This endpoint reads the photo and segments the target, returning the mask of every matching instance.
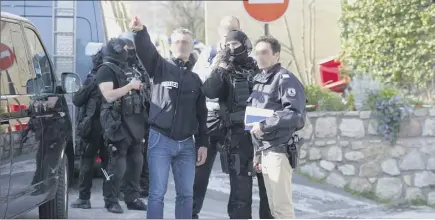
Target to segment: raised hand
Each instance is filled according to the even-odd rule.
[[[137,16],[135,16],[130,23],[130,28],[134,31],[141,31],[143,29],[143,25],[140,20]]]

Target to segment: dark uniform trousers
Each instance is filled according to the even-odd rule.
[[[127,203],[132,202],[141,196],[139,195],[140,189],[139,185],[140,181],[140,178],[143,166],[143,155],[144,143],[142,142],[144,133],[145,133],[143,121],[140,115],[136,115],[127,119],[123,122],[125,127],[128,128],[133,137],[133,142],[129,145],[122,141],[117,143],[112,143],[113,146],[108,145],[109,155],[109,161],[107,173],[110,176],[104,180],[103,187],[103,196],[104,194],[106,204],[110,204],[118,202],[118,197],[120,189],[121,183],[125,184],[124,191],[124,201]]]
[[[222,144],[222,135],[216,134],[210,136],[210,147],[208,148],[206,161],[203,165],[196,167],[194,184],[193,205],[192,218],[197,219],[200,212],[202,208],[206,193],[209,181],[209,179],[217,153],[217,145],[220,141]]]
[[[235,169],[230,169],[230,183],[231,187],[230,196],[227,209],[228,214],[231,219],[252,219],[252,188],[253,182],[252,178],[253,172],[253,147],[250,134],[242,130],[242,131],[236,134],[234,132],[231,138],[231,147],[230,154],[238,154],[240,159],[240,172],[238,175]],[[259,217],[262,219],[271,219],[273,218],[270,211],[265,188],[263,178],[261,174],[257,174],[259,190],[260,192],[260,202]]]
[[[143,145],[143,162],[142,171],[140,175],[140,182],[139,180],[141,190],[144,191],[148,192],[149,188],[149,171],[147,159],[147,150],[148,140],[146,140],[145,143],[141,144]],[[125,193],[125,189],[126,185],[124,181],[123,180],[120,191],[124,193]],[[146,136],[146,139],[148,139],[148,136]]]
[[[251,172],[253,149],[249,133],[234,136],[235,140],[239,140],[238,147],[236,145],[232,153],[241,153],[241,172],[237,176],[233,170],[230,176],[231,191],[227,209],[230,218],[251,218],[252,208],[252,178],[247,172]],[[193,207],[192,218],[197,219],[203,205],[209,181],[210,176],[217,153],[217,143],[223,143],[223,134],[214,134],[210,136],[210,147],[207,153],[207,160],[203,165],[196,168],[195,181],[194,186]],[[270,211],[263,179],[263,177],[260,172],[257,176],[259,189],[260,203],[259,215],[260,219],[274,219]]]
[[[104,145],[103,135],[99,134],[94,134],[96,135],[91,135],[91,139],[87,142],[82,141],[83,146],[83,152],[80,159],[79,189],[80,189],[79,195],[79,199],[85,200],[89,200],[91,195],[92,182],[94,175],[94,170],[95,158],[99,151],[102,156],[102,168],[105,169],[107,168],[108,159],[108,155],[107,149]]]

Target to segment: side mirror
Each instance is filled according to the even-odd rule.
[[[67,93],[74,93],[78,91],[80,89],[81,85],[81,81],[79,75],[75,73],[65,72],[61,74],[61,80],[62,86],[64,90]]]
[[[34,94],[35,89],[34,88],[35,79],[29,79],[28,81],[27,79],[26,86],[26,93],[29,94]]]

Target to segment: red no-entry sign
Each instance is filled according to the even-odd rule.
[[[271,22],[276,20],[282,16],[286,11],[288,7],[289,3],[290,0],[244,0],[243,2],[246,10],[250,16],[259,21],[266,22]]]
[[[2,43],[0,45],[0,70],[4,71],[11,67],[15,61],[15,55],[13,51],[6,45]]]

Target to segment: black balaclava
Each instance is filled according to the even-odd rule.
[[[128,52],[128,56],[127,61],[129,66],[131,67],[137,63],[136,50],[134,49],[129,49],[127,50]]]
[[[128,47],[128,48],[132,48],[131,49],[127,49],[128,53],[128,57],[127,62],[129,67],[133,67],[136,63],[137,65],[137,60],[135,47],[134,40],[134,34],[131,32],[125,32],[120,35],[119,34],[119,38],[125,42]]]
[[[228,32],[227,36],[226,37],[226,42],[233,41],[237,41],[241,43],[241,46],[238,47],[233,50],[230,50],[230,61],[240,65],[244,63],[247,60],[248,56],[248,51],[246,47],[246,42],[248,39],[245,33],[241,31],[235,30]]]
[[[125,41],[122,40],[118,38],[113,38],[109,40],[109,41],[106,45],[106,46],[102,48],[103,56],[103,60],[107,62],[111,62],[116,64],[120,66],[124,66],[125,65],[128,58],[128,53],[124,48],[126,45]]]

